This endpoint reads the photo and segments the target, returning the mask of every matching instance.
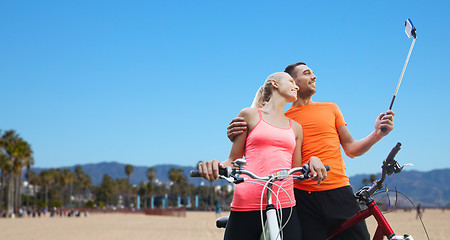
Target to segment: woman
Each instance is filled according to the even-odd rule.
[[[260,176],[264,176],[277,171],[301,166],[301,148],[303,135],[301,125],[284,116],[284,107],[287,102],[294,102],[297,98],[298,87],[290,75],[282,71],[269,76],[255,97],[253,108],[244,108],[239,114],[247,123],[247,131],[235,138],[228,159],[221,163],[215,160],[199,164],[199,171],[201,176],[208,180],[214,180],[218,178],[218,167],[232,166],[232,161],[245,156],[247,163],[243,168],[249,170]],[[247,183],[236,185],[234,193],[230,216],[225,233],[224,239],[259,239],[262,229],[260,210],[260,199],[263,186]],[[295,204],[292,179],[284,183],[280,181],[287,193],[280,191],[277,207],[281,208],[283,212],[283,226],[291,209]],[[288,223],[283,230],[283,239],[301,239],[300,225],[295,209]],[[324,167],[319,158],[312,157],[309,162],[312,169]],[[278,188],[274,186],[273,191],[277,192]]]

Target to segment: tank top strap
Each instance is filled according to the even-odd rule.
[[[293,127],[292,124],[292,119],[289,119],[289,123],[291,128]]]
[[[260,120],[260,121],[263,120],[262,116],[262,112],[260,108],[258,108],[258,112]]]

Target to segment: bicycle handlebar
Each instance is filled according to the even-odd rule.
[[[396,155],[401,148],[401,144],[399,141],[393,148],[390,152],[387,157],[383,162],[382,169],[382,175],[380,179],[375,181],[372,186],[368,189],[367,190],[370,196],[371,195],[377,191],[375,190],[381,189],[387,173],[387,175],[389,175],[401,172],[401,170],[404,168],[399,166],[398,162],[394,159]]]
[[[227,168],[219,168],[219,175],[225,176],[229,175],[229,169]],[[198,170],[193,170],[191,171],[190,172],[190,177],[201,177]]]
[[[401,148],[401,144],[399,141],[396,145],[391,151],[387,157],[385,161],[388,163],[392,162],[393,160],[394,162],[394,158],[398,152]]]
[[[285,179],[293,174],[298,172],[302,172],[302,175],[298,176],[299,179],[306,179],[310,178],[310,174],[311,172],[308,164],[288,170],[281,170],[267,176],[259,176],[248,170],[231,168],[232,167],[219,168],[219,176],[222,176],[224,178],[230,178],[234,179],[233,183],[239,183],[245,181],[245,179],[239,177],[235,174],[243,174],[247,175],[252,179],[268,181],[268,180],[273,179],[274,181],[279,180]],[[193,170],[189,173],[191,177],[201,177],[198,170]],[[330,170],[330,166],[324,165],[325,169],[328,171]]]

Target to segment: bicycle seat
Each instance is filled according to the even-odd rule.
[[[226,228],[226,227],[228,220],[229,217],[228,216],[224,216],[219,218],[216,220],[216,227],[219,228]]]

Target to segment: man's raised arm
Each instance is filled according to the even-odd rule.
[[[384,112],[378,116],[375,122],[375,128],[373,132],[365,138],[358,140],[353,139],[353,138],[346,126],[341,126],[338,130],[340,141],[346,155],[352,158],[360,156],[367,152],[370,148],[385,136],[389,134],[393,130],[394,126],[394,120],[393,118],[395,114],[392,110],[388,110],[385,115]],[[387,130],[384,131],[380,130],[383,128]]]

